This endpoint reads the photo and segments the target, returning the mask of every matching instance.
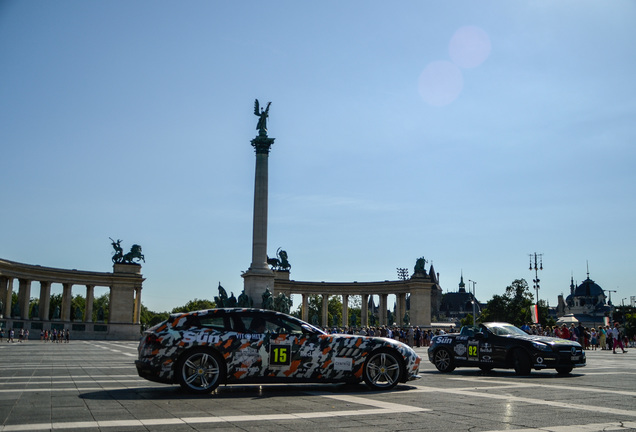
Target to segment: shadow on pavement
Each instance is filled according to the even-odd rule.
[[[232,385],[219,387],[212,394],[198,395],[187,393],[178,386],[154,387],[143,387],[135,388],[93,391],[80,394],[78,398],[90,400],[164,400],[168,399],[177,400],[197,400],[209,398],[214,399],[249,398],[269,398],[281,396],[305,396],[309,393],[316,393],[340,395],[345,394],[353,394],[368,395],[404,392],[418,387],[407,384],[399,385],[389,391],[372,391],[363,384],[315,384],[309,385],[279,384],[269,384],[265,385]]]

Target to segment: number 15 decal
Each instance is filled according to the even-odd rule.
[[[270,350],[270,365],[277,366],[291,365],[291,345],[271,345]]]

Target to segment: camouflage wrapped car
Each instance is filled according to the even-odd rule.
[[[139,359],[135,361],[139,376],[152,381],[181,385],[185,390],[196,393],[212,392],[219,384],[246,383],[317,382],[364,382],[373,389],[390,389],[399,383],[418,378],[420,358],[409,346],[392,339],[340,334],[329,334],[303,321],[288,315],[268,310],[232,308],[228,309],[215,309],[171,315],[169,319],[146,331],[139,345]]]

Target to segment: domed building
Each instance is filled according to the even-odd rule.
[[[608,316],[612,308],[611,302],[606,302],[606,296],[603,289],[590,278],[588,271],[587,278],[580,285],[575,286],[573,278],[571,278],[570,293],[564,300],[562,295],[559,296],[559,303],[557,307],[557,316],[560,317],[568,314],[572,314],[585,326],[591,327],[603,325],[605,321],[605,316]]]

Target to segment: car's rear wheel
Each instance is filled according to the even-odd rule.
[[[529,375],[531,372],[531,364],[530,359],[528,355],[524,350],[520,349],[516,349],[513,353],[513,365],[516,375]]]
[[[177,368],[178,377],[180,386],[185,390],[191,393],[203,394],[212,392],[221,382],[225,374],[225,364],[218,354],[205,349],[195,349],[188,352],[182,357],[178,363]]]
[[[380,351],[370,354],[364,365],[363,374],[363,378],[366,384],[373,390],[387,390],[396,386],[399,382],[402,366],[397,354],[391,351]]]
[[[438,371],[443,373],[447,373],[452,372],[455,368],[454,360],[451,353],[446,348],[440,348],[434,352],[433,362]]]
[[[557,367],[556,370],[558,374],[565,375],[569,374],[573,369],[573,367],[571,366],[564,366],[562,367]]]

